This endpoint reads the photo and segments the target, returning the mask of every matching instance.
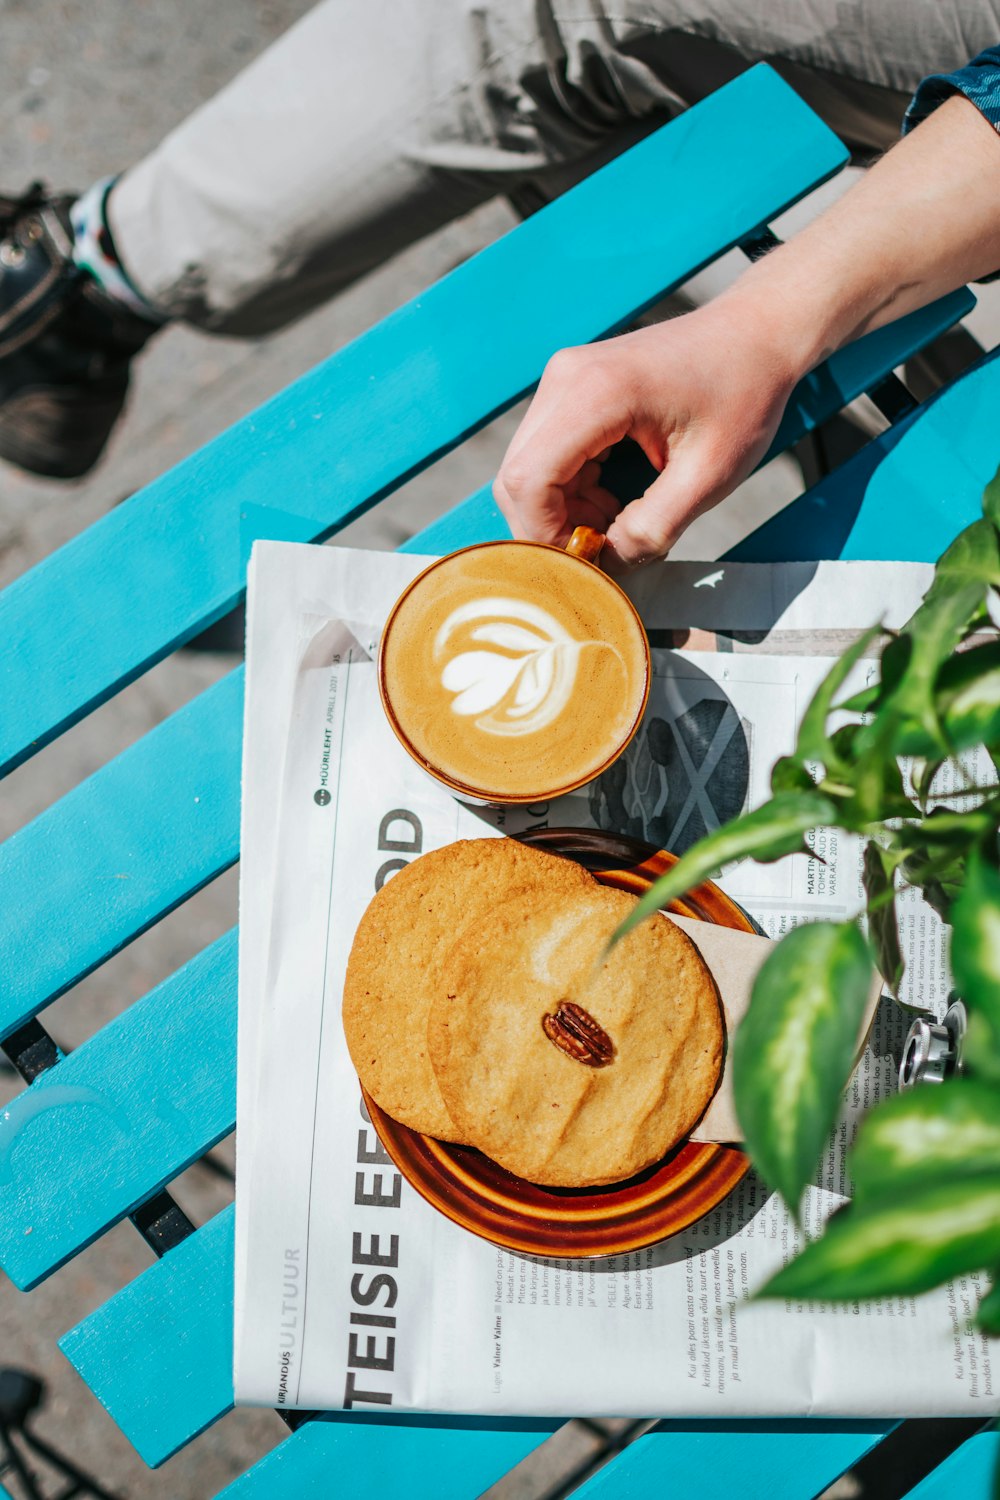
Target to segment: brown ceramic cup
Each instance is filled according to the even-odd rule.
[[[388,616],[379,648],[378,677],[381,701],[394,733],[417,764],[461,799],[481,805],[530,805],[577,790],[605,771],[625,749],[640,724],[650,690],[650,655],[645,629],[630,599],[596,564],[604,537],[589,528],[577,528],[565,549],[529,542],[489,542],[465,548],[432,562],[404,591]]]

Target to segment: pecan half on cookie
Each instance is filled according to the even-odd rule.
[[[615,1049],[611,1039],[595,1019],[582,1007],[573,1002],[563,1000],[554,1014],[548,1013],[543,1017],[542,1026],[548,1039],[568,1056],[590,1067],[604,1067],[613,1061]]]

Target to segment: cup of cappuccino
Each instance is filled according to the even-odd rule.
[[[604,538],[588,528],[577,528],[566,549],[521,540],[472,545],[435,561],[409,585],[391,611],[382,636],[378,665],[379,693],[392,730],[416,762],[463,801],[495,805],[534,804],[576,790],[598,776],[623,752],[639,726],[649,693],[650,659],[647,636],[634,606],[618,585],[594,564]]]

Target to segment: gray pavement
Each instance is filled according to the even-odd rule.
[[[40,7],[23,0],[0,0],[0,110],[4,147],[2,185],[15,189],[35,176],[74,189],[135,159],[307,9],[307,0],[174,1],[166,6],[143,0],[65,0]],[[513,223],[509,209],[497,202],[410,251],[308,320],[267,341],[236,342],[169,328],[140,361],[129,409],[98,472],[77,484],[49,484],[0,466],[0,584],[9,581],[134,491]],[[0,1283],[0,1360],[42,1373],[51,1392],[38,1429],[128,1500],[205,1500],[285,1434],[272,1412],[234,1412],[152,1475],[55,1348],[57,1337],[149,1264],[151,1257],[131,1226],[125,1223],[26,1297]],[[232,655],[185,653],[155,669],[6,780],[0,793],[0,838],[8,835],[233,665]],[[63,1045],[75,1046],[236,921],[236,873],[230,871],[60,1000],[42,1018]],[[392,546],[490,477],[516,424],[516,411],[497,421],[342,535],[357,545]],[[685,538],[680,555],[711,557],[793,495],[799,483],[795,466],[786,460],[772,466]],[[575,1426],[561,1434],[533,1469],[520,1469],[504,1490],[506,1500],[531,1500],[548,1492],[570,1468],[596,1460],[621,1427]],[[181,1205],[200,1223],[230,1200],[227,1178],[198,1165],[173,1186]],[[977,325],[991,343],[999,332],[995,297]],[[20,1087],[12,1075],[0,1073],[0,1104]],[[713,291],[729,266],[698,282],[698,295]],[[231,1141],[215,1153],[224,1164],[233,1162]]]

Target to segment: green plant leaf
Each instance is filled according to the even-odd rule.
[[[939,720],[934,699],[934,687],[939,671],[960,644],[969,623],[983,607],[988,584],[1000,577],[1000,553],[996,531],[987,520],[977,521],[960,533],[937,564],[934,580],[924,599],[898,638],[883,653],[882,674],[884,688],[894,678],[896,683],[884,693],[876,719],[866,729],[863,747],[884,756],[889,749],[897,749],[901,733],[921,731],[931,746],[946,755],[951,750]]]
[[[967,865],[964,888],[953,909],[953,933],[950,957],[952,972],[959,990],[965,1000],[1000,1030],[1000,872],[986,861],[978,851],[973,851]]]
[[[949,748],[949,754],[1000,739],[1000,642],[991,641],[986,644],[957,652],[942,664],[934,684],[934,696],[937,714]],[[899,725],[895,743],[898,754],[941,757],[938,733],[930,734],[923,723],[905,720]]]
[[[1000,1174],[985,1173],[948,1182],[933,1181],[921,1187],[914,1185],[905,1198],[881,1198],[848,1206],[831,1217],[823,1234],[777,1274],[757,1295],[780,1298],[842,1300],[920,1294],[952,1277],[1000,1263]]]
[[[966,862],[966,852],[962,849],[935,848],[930,851],[919,845],[919,828],[908,841],[900,840],[899,831],[893,837],[897,846],[913,849],[903,860],[900,869],[904,880],[910,885],[921,888],[924,898],[945,922],[950,920],[951,907],[964,885]],[[916,847],[912,848],[912,838],[917,840]]]
[[[856,721],[841,725],[831,736],[831,741],[838,759],[845,761],[853,761],[858,736],[864,726]]]
[[[733,1040],[734,1099],[750,1154],[770,1185],[777,1188],[793,1213],[797,1213],[802,1191],[809,1181],[837,1115],[843,1090],[852,1068],[872,972],[867,946],[858,928],[853,923],[808,923],[789,931],[765,961],[754,984],[751,1005]]]
[[[852,695],[837,705],[838,710],[861,714],[868,713],[876,709],[881,699],[883,690],[880,683],[874,683]]]
[[[986,613],[989,624],[1000,630],[1000,588],[992,585],[988,592],[986,600]]]
[[[964,886],[951,910],[952,932],[950,951],[951,970],[958,990],[973,1013],[981,1018],[1000,1053],[1000,872],[987,863],[978,851],[973,851],[967,863]]]
[[[1000,1336],[1000,1272],[993,1272],[992,1285],[980,1300],[974,1320],[977,1326],[989,1335],[996,1337]]]
[[[915,763],[912,769],[915,794],[922,810],[926,812],[927,803],[930,793],[932,784],[941,767],[946,763],[946,759],[936,756],[922,760]]]
[[[882,653],[880,678],[883,698],[887,697],[896,690],[909,664],[912,655],[913,643],[911,636],[898,633],[887,644]]]
[[[1000,582],[1000,541],[993,521],[985,516],[960,532],[938,561],[935,571],[935,578],[925,598],[925,603],[938,594],[942,596],[957,586],[969,581],[986,584]],[[917,618],[921,612],[919,608],[913,619]]]
[[[961,652],[942,668],[937,687],[941,715],[949,741],[958,750],[997,740],[1000,736],[1000,641],[990,643]]]
[[[611,937],[609,948],[619,941],[636,925],[661,907],[677,899],[733,861],[749,856],[767,863],[793,852],[809,852],[803,838],[807,831],[835,820],[836,810],[832,801],[814,790],[780,793],[754,811],[731,820],[696,843],[644,895],[630,916]]]
[[[850,1168],[855,1186],[855,1202],[859,1204],[883,1198],[905,1195],[933,1180],[949,1181],[962,1176],[992,1173],[1000,1180],[1000,1089],[986,1081],[954,1078],[940,1085],[914,1088],[885,1101],[870,1112],[862,1124],[850,1156]]]
[[[1000,468],[998,468],[997,473],[986,487],[983,497],[983,508],[984,516],[992,523],[994,527],[1000,530]]]
[[[777,793],[787,791],[793,792],[815,790],[816,784],[815,779],[804,765],[792,756],[779,757],[772,770],[771,779],[772,792]]]
[[[917,815],[917,808],[906,792],[900,767],[894,753],[889,753],[881,762],[862,749],[866,763],[870,763],[878,786],[877,817],[879,821],[902,818],[911,819]],[[853,826],[864,827],[860,808]],[[857,729],[859,736],[865,726],[845,726],[845,728]],[[837,738],[843,731],[838,731]],[[855,744],[859,743],[856,735]]]
[[[803,716],[798,733],[794,756],[798,761],[815,760],[822,762],[829,771],[835,771],[837,759],[827,731],[827,721],[833,708],[833,700],[857,662],[864,657],[872,643],[881,633],[881,627],[877,625],[868,629],[846,650],[830,669],[816,690]]]
[[[894,998],[898,997],[899,987],[904,971],[904,963],[900,947],[894,889],[894,875],[897,861],[891,854],[871,839],[866,845],[863,857],[863,881],[867,899],[869,931],[879,971]]]
[[[969,1016],[964,1048],[965,1065],[979,1078],[984,1078],[1000,1088],[1000,1040],[989,1024],[980,1013],[974,1012]]]
[[[943,856],[953,858],[959,851],[968,850],[995,832],[997,827],[997,809],[1000,804],[1000,799],[994,799],[961,813],[944,806],[937,807],[921,820],[895,830],[895,841],[906,852],[933,859]]]

